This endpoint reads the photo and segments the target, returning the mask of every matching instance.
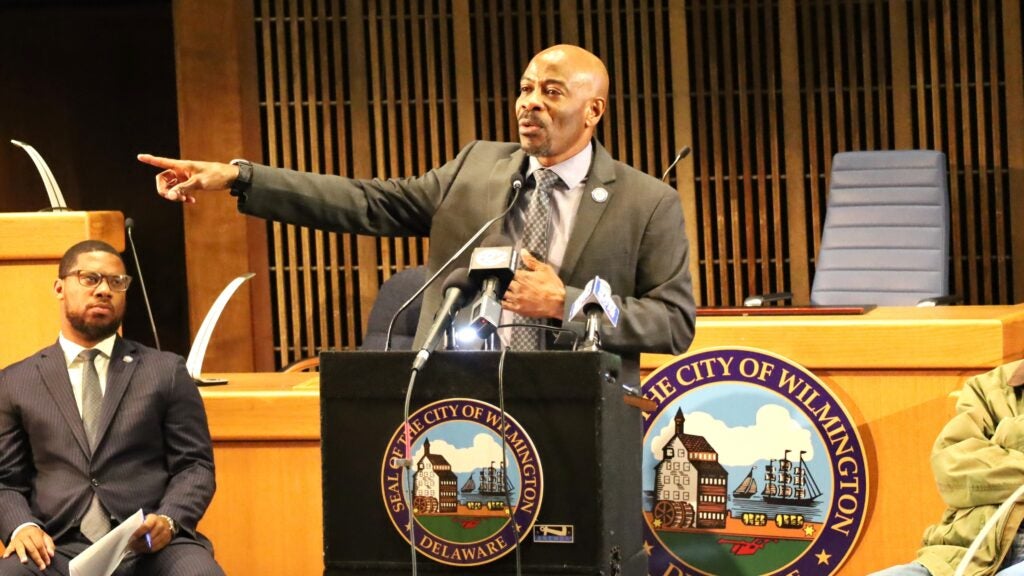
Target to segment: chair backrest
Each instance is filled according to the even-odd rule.
[[[811,303],[818,305],[913,305],[922,299],[948,295],[949,219],[949,199],[947,189],[946,156],[938,151],[897,151],[848,152],[836,154],[832,164],[825,223],[811,293]]]
[[[424,282],[426,278],[425,266],[404,269],[391,277],[383,283],[371,310],[367,325],[366,333],[361,346],[361,350],[384,350],[389,322],[397,310]],[[396,318],[392,335],[391,350],[411,350],[420,314],[422,295]]]

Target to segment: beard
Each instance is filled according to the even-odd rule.
[[[531,114],[522,114],[517,119],[521,121],[525,119],[536,125],[543,131],[545,138],[540,141],[531,140],[520,136],[520,142],[521,148],[528,156],[541,157],[549,156],[551,152],[551,138],[547,136],[549,127],[541,118]]]
[[[521,138],[521,148],[528,156],[541,157],[546,157],[550,155],[551,146],[549,141],[546,141],[535,144],[530,144],[524,143]]]
[[[112,316],[109,320],[103,321],[93,321],[87,320],[83,314],[67,311],[66,317],[73,328],[79,333],[93,341],[101,341],[114,334],[115,334],[123,318],[123,314]]]

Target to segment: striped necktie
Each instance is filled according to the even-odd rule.
[[[82,414],[83,422],[91,452],[96,449],[99,423],[102,407],[103,393],[100,386],[99,377],[95,364],[95,359],[101,352],[95,349],[81,351],[80,357],[83,361],[82,382]],[[110,531],[111,527],[109,516],[103,507],[94,491],[89,506],[80,522],[80,531],[90,540],[94,542]]]
[[[522,246],[542,259],[546,259],[548,253],[551,222],[551,194],[562,181],[556,173],[547,169],[538,169],[531,174],[536,183],[535,187],[526,210],[522,239]],[[514,351],[522,351],[539,350],[543,348],[544,334],[541,329],[529,327],[513,327],[509,339],[509,348]],[[543,319],[525,317],[515,314],[514,319],[515,324],[530,323],[543,323]]]

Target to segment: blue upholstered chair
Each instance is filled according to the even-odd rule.
[[[874,305],[891,306],[932,305],[951,302],[948,287],[949,265],[949,205],[945,154],[933,151],[907,150],[901,151],[840,152],[833,159],[825,221],[810,297],[811,304],[825,306]],[[779,295],[749,297],[744,304],[752,305],[778,299]]]
[[[388,326],[397,309],[426,281],[425,267],[420,266],[400,271],[383,283],[371,310],[361,350],[384,350]],[[422,299],[422,295],[396,318],[392,335],[391,350],[411,350],[419,318]]]

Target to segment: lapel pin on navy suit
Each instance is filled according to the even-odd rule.
[[[122,361],[126,363],[130,363],[133,362],[133,357],[129,355],[125,355],[124,357],[123,355]]]

